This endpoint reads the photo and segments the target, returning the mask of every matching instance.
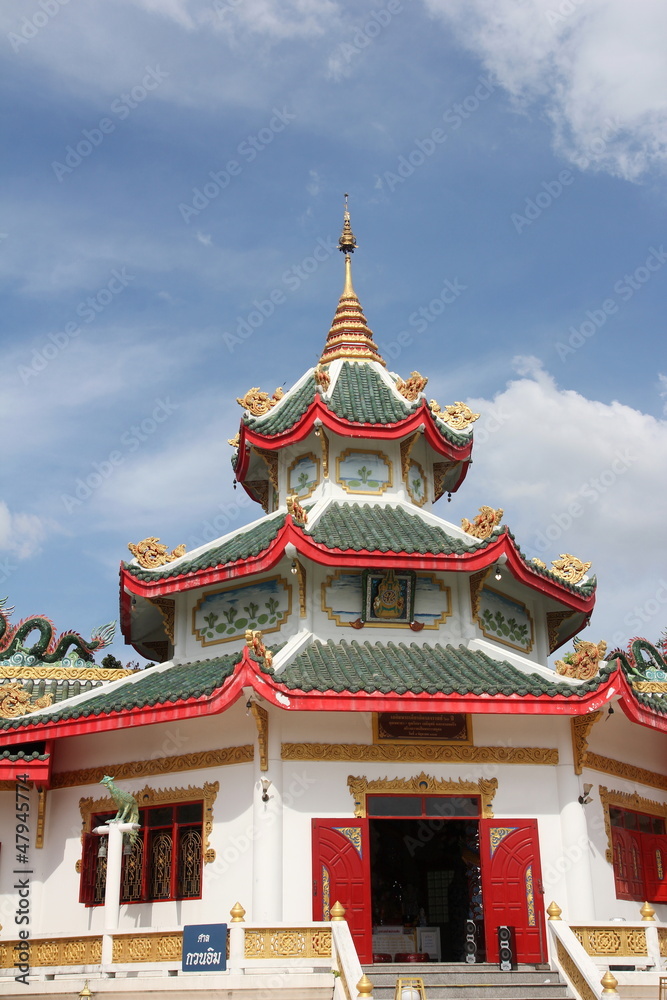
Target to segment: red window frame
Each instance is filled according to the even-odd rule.
[[[667,841],[664,818],[614,806],[610,806],[610,819],[612,858],[616,897],[623,900],[659,902],[667,901],[667,880],[654,863],[656,855],[667,858]]]

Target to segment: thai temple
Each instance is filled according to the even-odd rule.
[[[152,537],[134,543],[120,569],[120,627],[128,645],[155,664],[141,671],[105,670],[92,659],[112,638],[112,626],[85,640],[39,616],[14,623],[6,602],[0,612],[0,996],[220,997],[344,998],[410,996],[657,997],[659,974],[667,975],[667,669],[663,650],[642,639],[623,652],[578,637],[593,615],[597,584],[588,562],[556,551],[550,564],[525,556],[499,509],[486,505],[459,524],[447,522],[432,505],[463,488],[471,465],[476,414],[464,402],[429,399],[425,374],[388,371],[353,285],[352,264],[356,243],[346,205],[340,248],[344,259],[344,286],[318,362],[284,392],[237,387],[241,426],[230,441],[235,480],[258,505],[256,520],[190,552]],[[551,990],[505,992],[441,993],[429,984],[438,969],[477,985],[485,975],[534,975]]]

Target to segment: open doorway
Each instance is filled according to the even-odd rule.
[[[369,818],[372,920],[374,939],[379,942],[387,939],[389,929],[403,928],[405,942],[413,935],[417,952],[420,928],[438,929],[440,961],[463,962],[470,951],[470,937],[474,937],[477,961],[483,961],[484,954],[479,833],[478,806],[475,800],[446,797],[429,797],[429,801],[413,802],[412,810],[423,814],[418,818],[401,816]],[[395,797],[383,796],[369,803],[369,812],[405,810],[409,805],[407,796]]]

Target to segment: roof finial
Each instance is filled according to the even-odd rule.
[[[351,229],[350,220],[350,216],[348,206],[348,194],[345,192],[345,198],[344,221],[342,233],[339,239],[339,250],[346,254],[353,253],[357,245],[356,239]]]

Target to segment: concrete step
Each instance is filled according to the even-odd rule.
[[[426,965],[385,963],[363,967],[374,986],[374,1000],[393,1000],[397,978],[422,978],[429,1000],[566,1000],[572,996],[567,986],[556,972],[524,965],[509,972],[501,972],[496,965],[456,963],[430,963]]]

